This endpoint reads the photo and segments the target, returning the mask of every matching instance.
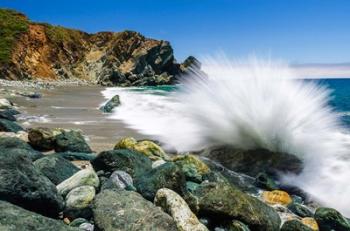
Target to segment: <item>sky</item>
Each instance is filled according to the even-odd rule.
[[[87,0],[0,0],[0,7],[15,9],[24,13],[33,21],[44,22],[82,30],[88,32],[134,30],[140,32],[148,37],[170,41],[173,47],[176,58],[181,61],[190,55],[201,57],[224,52],[228,57],[243,58],[253,55],[284,60],[293,64],[318,63],[348,63],[350,68],[350,0],[175,0],[171,1],[161,0],[131,0],[101,0],[97,1]]]

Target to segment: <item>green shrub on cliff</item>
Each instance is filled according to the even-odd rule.
[[[81,39],[83,39],[82,38],[84,34],[83,32],[77,30],[69,29],[59,26],[53,26],[49,24],[46,24],[46,34],[50,41],[56,44],[59,44],[64,42],[69,43],[73,43]]]
[[[0,9],[0,63],[6,63],[10,60],[13,47],[16,41],[20,35],[28,30],[28,25],[29,23],[27,19],[24,15],[13,10],[5,9]]]

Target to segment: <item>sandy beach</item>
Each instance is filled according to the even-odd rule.
[[[98,86],[74,86],[70,87],[64,86],[59,86],[52,89],[30,89],[43,95],[41,98],[33,99],[27,97],[15,96],[11,99],[17,106],[22,113],[17,120],[25,127],[72,128],[82,130],[93,150],[97,152],[108,149],[112,149],[118,139],[125,136],[132,136],[138,138],[145,138],[136,131],[128,128],[121,121],[110,119],[108,114],[103,113],[99,110],[99,106],[106,101],[100,92],[105,88]],[[10,87],[9,89],[23,91],[23,88]]]

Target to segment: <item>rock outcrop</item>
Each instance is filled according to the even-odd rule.
[[[36,79],[53,80],[76,79],[89,81],[103,85],[133,86],[170,84],[176,81],[177,76],[186,71],[192,64],[196,67],[201,66],[191,57],[183,64],[176,63],[170,43],[166,41],[150,39],[136,32],[130,31],[116,32],[101,32],[94,34],[90,34],[80,31],[57,26],[53,26],[45,23],[36,23],[31,21],[24,15],[12,10],[0,9],[0,78],[11,80]]]

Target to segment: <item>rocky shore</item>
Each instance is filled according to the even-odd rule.
[[[43,23],[33,22],[20,12],[7,9],[0,9],[0,79],[13,80],[25,80],[53,82],[57,81],[82,82],[107,86],[136,86],[172,84],[177,82],[180,77],[187,72],[189,66],[198,66],[197,60],[191,56],[182,63],[177,63],[170,42],[148,38],[135,31],[111,32],[100,32],[92,34],[81,31]]]
[[[282,184],[278,181],[278,172],[282,170],[298,173],[302,168],[302,162],[291,155],[280,155],[263,150],[244,151],[226,147],[216,147],[196,153],[168,153],[154,140],[139,140],[129,137],[116,140],[114,149],[95,153],[81,132],[73,129],[34,127],[25,130],[15,119],[21,113],[9,100],[2,98],[0,104],[0,230],[107,230],[170,230],[191,231],[195,230],[236,231],[259,230],[274,231],[350,230],[350,221],[334,209],[323,207],[309,198],[302,190]],[[279,156],[288,156],[283,159]]]

